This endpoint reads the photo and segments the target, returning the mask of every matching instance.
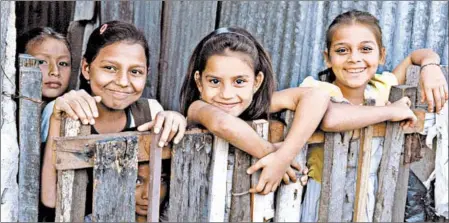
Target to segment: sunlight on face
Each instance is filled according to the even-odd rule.
[[[253,100],[253,96],[262,82],[263,80],[263,74],[259,73],[256,79],[255,71],[250,65],[251,59],[244,54],[232,52],[229,52],[224,55],[213,55],[208,59],[204,70],[200,75],[198,71],[195,75],[196,83],[201,95],[202,100],[219,108],[234,116],[239,116],[247,109]]]

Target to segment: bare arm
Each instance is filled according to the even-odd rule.
[[[204,126],[215,135],[226,140],[227,141],[238,148],[257,158],[261,158],[275,150],[274,149],[273,145],[269,142],[261,138],[246,122],[239,118],[231,115],[214,106],[200,100],[198,100],[191,104],[189,108],[187,118],[189,122],[198,123],[202,124]]]
[[[420,49],[414,51],[401,62],[392,72],[397,78],[398,80],[399,85],[405,84],[406,78],[406,71],[408,66],[412,65],[416,65],[421,66],[425,64],[431,63],[435,63],[439,64],[440,63],[440,59],[439,55],[434,52],[430,49]]]

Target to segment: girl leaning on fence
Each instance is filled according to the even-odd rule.
[[[333,108],[341,105],[335,104],[329,108],[328,113],[333,113],[333,116],[326,116],[322,126],[325,131],[332,131],[339,132],[357,129],[388,120],[393,121],[408,120],[410,125],[416,118],[409,108],[410,102],[409,98],[404,98],[392,104],[388,101],[391,85],[405,84],[406,72],[407,67],[412,64],[421,66],[420,83],[422,90],[421,98],[429,103],[429,112],[433,112],[434,105],[436,105],[436,113],[440,111],[448,98],[448,88],[442,72],[439,67],[440,57],[432,51],[427,49],[422,49],[414,51],[397,66],[391,73],[387,72],[376,74],[379,65],[385,63],[386,51],[382,44],[382,33],[377,19],[369,13],[354,10],[338,15],[329,27],[326,34],[326,48],[324,56],[328,69],[319,74],[324,76],[330,83],[317,81],[310,77],[306,78],[300,86],[315,87],[328,91],[333,99],[354,105],[345,112],[332,111]],[[307,162],[310,177],[303,207],[302,221],[317,221],[320,185],[321,181],[324,152],[321,146],[309,148],[309,157]],[[374,140],[377,144],[373,145],[368,198],[368,219],[372,219],[373,214],[377,181],[377,171],[382,153],[382,142]],[[377,107],[362,108],[361,104],[368,98],[375,99]],[[351,113],[350,119],[346,114]]]
[[[164,111],[161,105],[154,99],[145,99],[141,98],[142,93],[145,86],[149,68],[149,47],[144,35],[131,24],[117,21],[110,21],[95,29],[89,38],[84,56],[82,61],[81,90],[69,92],[59,97],[47,106],[51,106],[50,122],[48,132],[48,140],[45,150],[42,174],[42,202],[49,207],[55,207],[56,197],[56,170],[52,160],[52,138],[59,136],[61,120],[66,116],[90,125],[92,134],[115,133],[126,131],[145,131],[151,129],[157,133],[161,132],[161,138],[158,144],[162,147],[169,141],[179,142],[184,135],[186,120],[181,114],[171,111]],[[90,206],[92,198],[89,192],[93,191],[89,187],[86,210],[86,214],[90,213]]]

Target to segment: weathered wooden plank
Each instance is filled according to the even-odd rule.
[[[300,222],[301,212],[301,204],[303,191],[303,187],[301,184],[300,179],[297,179],[297,182],[292,182],[287,185],[282,183],[279,188],[277,192],[276,199],[276,208],[274,220],[276,222]],[[306,165],[307,145],[305,145],[300,151],[300,152],[295,159],[303,169]],[[294,116],[294,112],[290,111],[286,111],[286,119],[287,127],[284,134],[287,135],[287,133],[290,129],[293,121]]]
[[[251,196],[251,222],[264,222],[274,217],[274,193],[270,192],[269,194],[265,195],[258,194],[252,193]],[[253,128],[263,139],[268,140],[268,136],[269,128],[268,122],[265,120],[256,120],[251,123]],[[257,184],[261,173],[261,169],[251,175],[251,187],[255,188]],[[258,159],[253,157],[251,161],[252,165],[256,163]]]
[[[209,216],[206,210],[208,210],[208,199],[209,193],[212,158],[212,145],[213,139],[211,134],[198,133],[200,134],[186,134],[180,143],[174,145],[172,151],[170,186],[169,209],[169,222],[179,222],[208,221]]]
[[[226,191],[227,167],[228,157],[229,143],[223,139],[222,139],[214,135],[213,150],[211,172],[209,192],[209,209],[208,211],[209,215],[208,222],[224,222]]]
[[[346,177],[349,143],[352,136],[352,132],[346,132],[342,133],[325,133],[324,160],[321,192],[320,199],[320,208],[318,218],[318,222],[338,222],[342,221],[345,186],[342,182]]]
[[[69,89],[74,90],[79,88],[79,79],[81,63],[81,60],[83,56],[83,45],[88,44],[83,42],[83,38],[85,29],[85,23],[78,21],[71,21],[68,28],[67,39],[70,43],[71,49],[71,59],[72,57],[71,66],[71,75],[69,81]]]
[[[356,222],[367,222],[372,220],[367,218],[368,216],[366,212],[367,210],[368,188],[371,162],[372,144],[372,140],[374,131],[373,126],[367,126],[361,130],[360,143],[360,150],[358,158],[356,188],[354,211],[353,216],[353,220]],[[364,102],[366,106],[374,106],[376,102],[373,100],[368,100]]]
[[[149,149],[150,156],[149,159],[149,165],[150,169],[149,174],[149,185],[148,189],[149,201],[147,212],[147,222],[158,222],[159,220],[160,193],[161,178],[162,170],[162,148],[159,147],[158,144],[161,135],[152,133],[151,136],[151,146]]]
[[[405,208],[405,199],[401,198],[404,193],[406,196],[408,177],[406,175],[409,170],[409,164],[405,165],[401,165],[403,158],[403,153],[404,134],[399,122],[387,122],[387,126],[382,158],[379,171],[379,185],[376,197],[376,202],[373,220],[377,222],[382,222],[391,221],[395,211],[403,212]],[[412,87],[403,85],[401,86],[392,86],[390,94],[389,101],[393,102],[398,100],[404,96],[408,96],[412,102],[416,102],[416,87]],[[397,216],[402,215],[399,212]],[[399,179],[399,174],[402,177]]]
[[[42,74],[39,68],[39,60],[27,54],[19,54],[19,115],[19,146],[20,150],[19,163],[19,185],[18,210],[19,216],[18,220],[21,222],[38,221],[38,216],[39,193],[40,177],[40,124],[40,112],[42,93],[41,87],[42,85]]]
[[[251,166],[251,156],[243,151],[235,147],[234,152],[235,157],[234,164],[233,181],[232,188],[231,209],[230,213],[229,222],[251,222],[251,204],[250,195],[248,192],[251,187],[251,179],[245,171]]]
[[[349,148],[348,157],[347,170],[345,182],[345,197],[343,205],[343,211],[342,222],[352,222],[353,220],[354,206],[354,202],[356,198],[356,189],[358,162],[360,150],[360,139],[351,140]]]
[[[75,7],[73,21],[82,20],[90,20],[94,19],[95,11],[95,6],[96,2],[94,1],[76,1],[75,3]]]
[[[80,137],[56,137],[55,139],[56,160],[55,165],[58,170],[74,169],[89,168],[94,166],[94,161],[93,156],[96,142],[100,140],[105,140],[120,137],[125,137],[138,136],[138,146],[139,150],[138,157],[138,161],[148,161],[150,153],[149,150],[151,142],[151,137],[150,132],[123,132],[121,133],[116,133],[96,135],[92,135]],[[169,147],[164,147],[162,153],[162,159],[169,159],[171,155]]]
[[[86,170],[63,170],[58,172],[56,210],[55,221],[60,222],[64,222],[83,221],[85,212],[86,192],[88,179]],[[61,123],[61,136],[75,136],[79,135],[84,136],[90,134],[90,125],[83,125],[78,121],[73,120],[69,118],[65,118]],[[54,153],[52,157],[56,157]]]
[[[92,213],[92,220],[95,222],[130,222],[135,221],[135,191],[137,175],[137,155],[138,151],[137,144],[137,137],[134,136],[127,139],[123,138],[119,138],[98,142],[95,151],[95,163],[93,175],[94,181]]]

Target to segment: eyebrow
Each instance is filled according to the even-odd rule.
[[[52,55],[50,54],[42,53],[38,53],[34,55],[36,55],[36,56],[40,55],[45,57],[49,57]],[[63,58],[70,58],[70,55],[61,55],[57,57],[58,59]]]
[[[145,68],[146,66],[142,64],[133,64],[129,67],[136,67]],[[118,62],[111,60],[102,60],[99,62],[106,62],[114,64],[118,64]]]
[[[249,78],[249,75],[236,75],[238,76],[234,76],[233,78]],[[205,77],[208,78],[208,77],[220,79],[220,78],[210,74],[205,74]]]
[[[338,43],[331,45],[333,46],[346,45],[349,43],[344,42],[340,42]],[[376,43],[370,40],[368,41],[362,41],[361,44],[372,43],[370,44],[374,44]]]

